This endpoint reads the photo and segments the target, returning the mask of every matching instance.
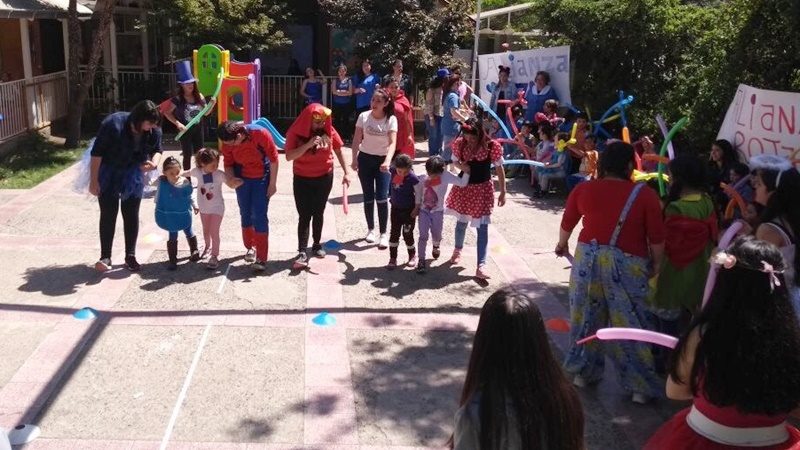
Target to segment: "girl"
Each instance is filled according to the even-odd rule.
[[[344,140],[349,141],[352,137],[352,127],[350,121],[350,117],[352,110],[353,84],[352,79],[347,76],[347,67],[343,64],[337,68],[337,78],[331,81],[331,90],[333,94],[332,108],[333,112],[333,126]]]
[[[202,226],[205,246],[200,259],[211,253],[206,265],[210,270],[217,269],[220,244],[220,232],[221,222],[224,215],[225,205],[222,193],[222,186],[223,182],[233,189],[238,187],[239,183],[230,182],[223,171],[219,170],[219,152],[209,148],[203,148],[195,155],[196,167],[188,172],[184,172],[181,176],[190,176],[197,179],[198,203]]]
[[[197,86],[197,79],[192,76],[191,65],[190,61],[179,61],[176,65],[179,89],[176,95],[171,98],[169,102],[165,102],[163,111],[164,117],[174,125],[180,133],[188,123],[206,106],[206,102],[200,93]],[[202,124],[198,123],[180,138],[183,162],[183,170],[190,170],[192,157],[202,148],[204,143],[203,128]],[[205,116],[212,112],[214,108],[209,108]],[[213,105],[216,100],[212,97],[209,102]]]
[[[253,268],[258,271],[265,271],[268,254],[269,221],[267,216],[270,197],[277,191],[276,184],[278,176],[278,153],[271,134],[265,129],[252,125],[245,125],[241,122],[225,121],[217,129],[218,137],[223,142],[224,169],[226,177],[235,185],[241,220],[243,243],[246,249],[245,261],[253,264]]]
[[[342,182],[346,187],[350,185],[349,174],[341,150],[343,143],[337,131],[332,125],[331,110],[319,104],[313,104],[306,106],[287,132],[285,150],[287,161],[293,161],[293,190],[296,208],[299,216],[298,225],[298,253],[293,266],[296,270],[308,266],[307,250],[309,235],[309,227],[313,221],[313,239],[312,252],[315,257],[323,258],[326,254],[321,245],[324,212],[333,183],[333,159],[334,153],[344,171]]]
[[[512,67],[502,66],[498,66],[498,82],[492,91],[489,105],[491,109],[495,111],[498,117],[502,118],[504,121],[507,116],[506,110],[508,106],[504,103],[498,103],[498,100],[507,100],[512,101],[516,99],[516,87],[509,79]]]
[[[504,288],[493,293],[483,307],[476,332],[460,402],[460,407],[456,414],[454,433],[449,443],[449,448],[459,450],[502,450],[543,449],[579,450],[584,448],[584,422],[581,402],[577,392],[564,375],[551,350],[542,315],[534,302],[528,297],[509,288]]]
[[[755,202],[765,207],[760,217],[761,223],[755,231],[756,238],[772,243],[779,248],[784,257],[785,275],[788,289],[798,317],[800,317],[800,279],[797,275],[800,271],[800,255],[797,251],[797,240],[800,235],[800,210],[796,201],[800,196],[800,175],[788,159],[771,155],[760,155],[750,158],[750,166],[753,171],[751,180],[755,191]]]
[[[370,110],[360,114],[357,120],[352,149],[352,169],[358,173],[364,195],[364,209],[368,230],[365,240],[369,243],[379,242],[378,249],[386,249],[388,245],[387,227],[388,217],[388,197],[390,180],[389,167],[394,155],[397,141],[398,121],[394,114],[394,102],[386,91],[379,88],[372,97]],[[374,206],[376,202],[377,206],[380,236],[378,240],[374,230]]]
[[[729,141],[722,139],[716,141],[712,144],[709,159],[709,181],[711,194],[716,204],[718,214],[721,216],[729,199],[720,186],[720,183],[730,184],[730,171],[736,163],[740,162],[740,158],[738,153],[733,147]]]
[[[541,198],[548,194],[551,180],[556,179],[564,179],[566,176],[566,172],[568,164],[568,152],[562,149],[550,153],[549,160],[545,161],[545,167],[536,169],[540,179],[540,187],[533,193],[536,197]],[[565,133],[558,133],[556,137],[559,141],[566,141],[570,137]]]
[[[460,104],[458,89],[460,84],[460,75],[454,74],[443,84],[443,116],[441,124],[441,130],[443,145],[441,156],[449,163],[451,162],[453,153],[452,144],[459,132],[459,125],[458,121],[460,118],[458,111]]]
[[[688,333],[682,337],[672,355],[672,365],[666,386],[666,395],[673,400],[692,400],[692,406],[678,413],[651,437],[644,448],[650,450],[679,448],[688,450],[761,448],[766,449],[800,449],[800,431],[785,422],[789,413],[800,405],[800,354],[800,330],[791,306],[782,272],[786,269],[780,251],[771,244],[745,236],[737,239],[727,253],[718,253],[713,262],[721,266],[709,303],[691,325]]]
[[[322,73],[318,70],[316,71],[310,67],[305,68],[305,77],[300,86],[300,94],[304,99],[305,105],[316,103],[322,103]]]
[[[177,237],[179,231],[183,231],[187,239],[190,249],[190,261],[196,261],[200,259],[197,240],[192,229],[192,210],[196,215],[199,210],[194,197],[191,180],[182,176],[180,163],[173,157],[167,157],[164,162],[162,170],[163,175],[159,178],[155,201],[156,206],[155,213],[156,222],[159,227],[169,232],[169,237],[167,243],[168,263],[167,270],[177,270]]]
[[[371,60],[367,59],[362,62],[361,69],[361,75],[358,79],[354,91],[356,95],[356,114],[359,115],[371,109],[371,100],[376,89],[376,87],[379,87],[380,81],[379,77],[371,72]]]
[[[413,162],[416,155],[414,136],[414,125],[413,110],[412,106],[399,84],[394,78],[385,77],[383,87],[393,100],[394,108],[394,114],[398,121],[398,138],[395,155],[405,154],[409,156]]]
[[[554,141],[555,130],[547,122],[539,124],[538,132],[539,140],[536,149],[534,159],[540,162],[548,162],[556,151]],[[541,189],[539,179],[539,173],[541,169],[531,165],[531,178],[530,182],[534,189],[534,193],[537,197],[541,195]]]
[[[426,173],[419,177],[419,182],[415,187],[416,210],[418,211],[418,218],[420,235],[418,243],[419,255],[416,272],[422,274],[426,272],[426,252],[429,230],[432,237],[433,248],[432,253],[433,259],[437,259],[440,255],[440,245],[442,238],[444,206],[444,200],[449,184],[464,187],[468,184],[469,176],[469,166],[464,166],[464,173],[457,175],[445,170],[446,164],[443,158],[437,155],[429,158],[425,163]]]
[[[407,155],[401,154],[394,160],[394,166],[390,172],[392,176],[391,190],[391,227],[389,240],[390,260],[386,268],[392,270],[397,267],[397,258],[400,234],[402,234],[406,244],[409,258],[407,264],[411,268],[417,265],[416,251],[414,247],[414,232],[415,218],[418,213],[416,207],[415,190],[420,180],[413,171],[413,160]]]
[[[462,128],[462,137],[453,142],[453,162],[460,168],[468,165],[470,176],[466,187],[454,186],[447,199],[448,214],[454,215],[457,219],[455,234],[455,248],[450,260],[453,265],[459,262],[464,243],[467,226],[471,225],[477,228],[478,241],[476,278],[488,280],[489,276],[485,270],[488,242],[488,227],[494,202],[494,185],[491,172],[491,165],[494,164],[500,191],[497,204],[502,207],[505,203],[506,188],[504,171],[502,164],[502,147],[495,141],[486,138],[480,121],[470,120]]]
[[[660,324],[658,331],[673,335],[679,335],[678,320],[682,314],[687,316],[697,314],[700,305],[709,268],[709,258],[717,240],[717,218],[712,199],[706,191],[707,184],[705,166],[702,161],[693,155],[679,155],[669,163],[669,169],[672,179],[666,205],[664,209],[664,223],[666,231],[665,258],[657,275],[656,290],[651,306]]]

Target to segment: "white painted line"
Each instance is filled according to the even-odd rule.
[[[225,284],[228,279],[228,276],[231,266],[232,265],[228,264],[222,279],[216,292],[218,295],[221,294],[224,289]]]
[[[199,362],[202,352],[210,331],[211,325],[207,325],[204,331],[193,359],[173,410],[172,414],[161,443],[160,450],[165,450],[168,444],[183,403],[195,371]]]

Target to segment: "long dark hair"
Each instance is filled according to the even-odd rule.
[[[694,155],[684,154],[675,157],[669,164],[669,169],[671,178],[670,187],[667,200],[667,205],[672,202],[679,200],[684,189],[691,189],[702,192],[706,192],[707,188],[707,177],[706,164]]]
[[[761,169],[756,170],[767,190],[772,193],[760,217],[762,223],[772,222],[780,219],[788,225],[796,246],[800,235],[800,208],[797,203],[800,196],[800,174],[794,167],[784,171]],[[795,270],[794,284],[800,287],[800,252],[795,251],[795,259],[792,263]]]
[[[159,107],[153,102],[149,100],[143,100],[134,105],[129,114],[128,121],[132,123],[137,132],[141,131],[141,124],[146,121],[158,125],[161,120],[161,115]]]
[[[721,163],[722,167],[729,167],[736,163],[740,162],[739,154],[728,140],[722,139],[714,141],[713,145],[719,147],[722,151],[722,159]]]
[[[502,436],[517,431],[509,429],[508,405],[518,425],[522,448],[530,449],[539,448],[545,443],[545,448],[564,450],[582,449],[584,424],[582,408],[578,394],[562,371],[560,363],[553,357],[541,312],[530,298],[510,288],[503,288],[492,294],[482,308],[460,402],[461,407],[468,405],[480,393],[480,448],[484,450],[499,450]]]
[[[194,99],[194,103],[200,105],[205,105],[205,101],[200,93],[196,82],[190,83],[193,85],[192,96]],[[178,98],[179,102],[186,103],[185,97],[183,91],[182,84],[178,83],[178,89],[176,95]]]
[[[219,125],[217,129],[217,136],[222,141],[234,141],[240,133],[245,139],[249,139],[250,134],[243,122],[228,120]]]
[[[598,167],[599,178],[604,178],[609,175],[615,176],[624,179],[630,179],[632,171],[632,166],[634,158],[634,150],[631,144],[626,143],[620,140],[614,140],[607,143],[606,149],[600,155]]]
[[[452,91],[452,87],[460,82],[461,78],[459,74],[455,73],[448,78],[444,81],[443,86],[443,92],[445,97]]]
[[[394,101],[386,90],[381,88],[374,91],[373,96],[378,95],[382,97],[386,103],[386,105],[383,109],[385,115],[387,119],[394,114]]]
[[[795,375],[800,372],[800,329],[782,274],[776,274],[781,285],[771,287],[770,274],[760,271],[764,263],[770,264],[776,272],[784,269],[783,254],[773,245],[747,235],[736,239],[727,252],[736,258],[736,264],[728,270],[721,267],[708,304],[693,322],[689,330],[699,329],[701,337],[696,350],[689,380],[680,379],[677,363],[684,357],[688,333],[681,338],[671,357],[670,376],[678,383],[689,384],[695,396],[701,391],[715,406],[734,406],[744,413],[772,415],[790,413],[800,402],[800,377]]]

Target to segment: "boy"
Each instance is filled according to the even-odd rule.
[[[418,212],[415,200],[415,186],[419,184],[419,179],[412,170],[413,162],[407,154],[400,154],[395,158],[394,166],[391,170],[392,178],[390,188],[391,209],[390,214],[390,224],[391,224],[389,241],[390,259],[386,269],[392,270],[397,267],[397,258],[400,235],[402,234],[407,247],[409,259],[407,265],[413,267],[417,265],[416,251],[414,245],[414,236],[415,218]]]

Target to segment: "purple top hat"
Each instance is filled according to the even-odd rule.
[[[177,74],[177,83],[182,84],[186,84],[198,81],[193,75],[192,69],[191,62],[186,60],[175,62],[175,67]]]

